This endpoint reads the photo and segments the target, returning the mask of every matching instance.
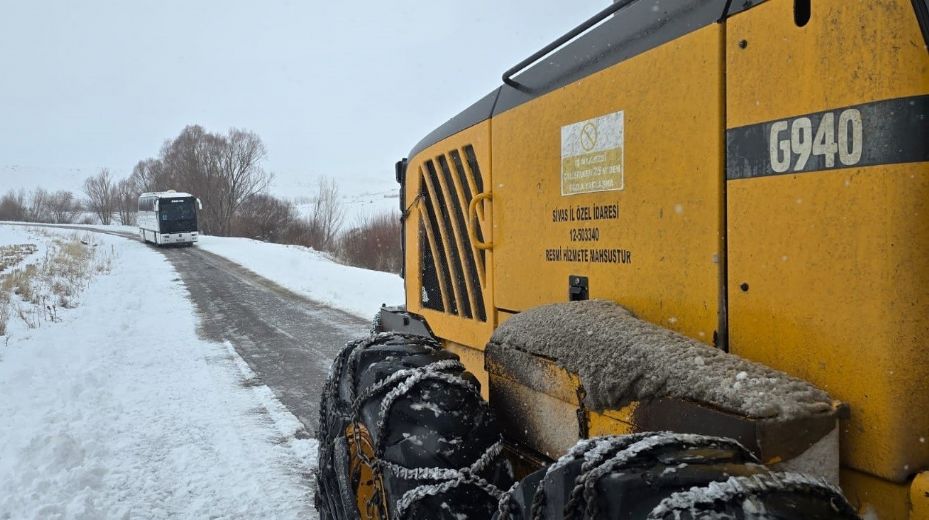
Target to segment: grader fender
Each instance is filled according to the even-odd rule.
[[[785,463],[806,454],[817,458],[813,466],[802,468],[837,482],[838,473],[837,437],[834,433],[842,407],[823,391],[802,380],[708,346],[639,319],[620,306],[605,300],[546,305],[514,316],[497,329],[486,349],[486,367],[490,375],[490,394],[505,428],[519,445],[539,447],[554,454],[563,452],[578,439],[587,436],[591,414],[627,410],[623,433],[660,430],[727,436],[738,440],[766,463]]]

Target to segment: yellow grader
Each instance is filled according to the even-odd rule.
[[[317,506],[323,519],[606,518],[838,518],[929,519],[929,13],[928,0],[620,0],[505,73],[500,87],[426,136],[397,167],[403,223],[405,305],[381,309],[370,336],[349,344],[336,359],[321,404]]]

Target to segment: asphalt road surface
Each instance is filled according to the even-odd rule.
[[[257,375],[314,436],[318,425],[319,399],[331,362],[342,347],[349,341],[366,334],[372,323],[304,298],[224,258],[193,247],[181,248],[159,248],[176,269],[187,286],[199,316],[199,334],[205,339],[221,342],[229,341]]]
[[[204,339],[220,342],[229,341],[258,377],[303,424],[309,434],[315,436],[318,424],[319,398],[332,360],[346,343],[367,333],[371,322],[302,297],[224,258],[195,247],[151,247],[163,254],[173,264],[189,291],[199,317],[199,333]],[[138,241],[138,235],[87,228],[80,228],[124,237]]]

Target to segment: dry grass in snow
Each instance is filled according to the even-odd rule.
[[[30,243],[0,246],[0,336],[7,334],[10,320],[21,320],[27,328],[36,328],[47,322],[59,321],[58,311],[76,306],[79,296],[94,275],[110,272],[114,255],[112,248],[98,247],[91,233],[70,233],[62,234],[30,227],[30,234],[46,236],[44,252],[40,253],[38,245]]]

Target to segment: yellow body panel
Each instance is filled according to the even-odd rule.
[[[727,124],[729,128],[822,110],[853,105],[866,101],[913,96],[927,93],[929,58],[910,0],[871,0],[859,2],[844,0],[813,0],[810,20],[805,27],[797,27],[794,22],[793,2],[788,0],[770,0],[727,21]]]
[[[851,505],[858,509],[860,515],[866,518],[878,518],[882,520],[902,520],[919,518],[911,515],[910,508],[909,491],[910,487],[905,483],[895,483],[861,472],[851,469],[843,468],[840,475],[842,491]]]
[[[443,347],[459,356],[461,362],[467,371],[471,372],[478,380],[481,386],[481,395],[485,400],[489,399],[489,382],[488,373],[484,365],[484,356],[482,351],[465,345],[449,341],[443,341]]]
[[[569,275],[589,276],[589,298],[617,300],[644,318],[710,344],[717,326],[722,163],[722,29],[714,24],[508,111],[493,119],[495,301],[499,308],[517,311],[547,303],[567,301]],[[624,114],[624,182],[621,190],[562,196],[561,127],[620,111]],[[607,263],[592,261],[566,261],[565,250],[606,249],[629,251],[629,262]],[[618,218],[595,219],[595,208],[617,204]],[[598,240],[584,240],[584,229],[597,229]],[[552,261],[546,252],[560,250],[561,260]]]
[[[929,465],[929,445],[919,441],[929,433],[929,373],[927,332],[929,322],[929,164],[911,162],[728,181],[728,252],[730,345],[733,352],[812,382],[851,406],[851,419],[843,424],[841,442],[843,465],[901,483]],[[727,22],[727,124],[729,128],[867,102],[929,93],[929,59],[909,0],[855,2],[822,0],[813,3],[812,18],[804,28],[794,25],[792,2],[770,1]],[[771,78],[779,78],[778,86],[772,89]]]
[[[588,432],[590,437],[608,435],[620,435],[632,433],[636,431],[633,420],[633,415],[638,405],[638,402],[634,402],[619,410],[607,410],[602,413],[594,412],[588,412]]]
[[[910,520],[929,520],[929,472],[925,472],[918,475],[913,482],[910,491]]]

